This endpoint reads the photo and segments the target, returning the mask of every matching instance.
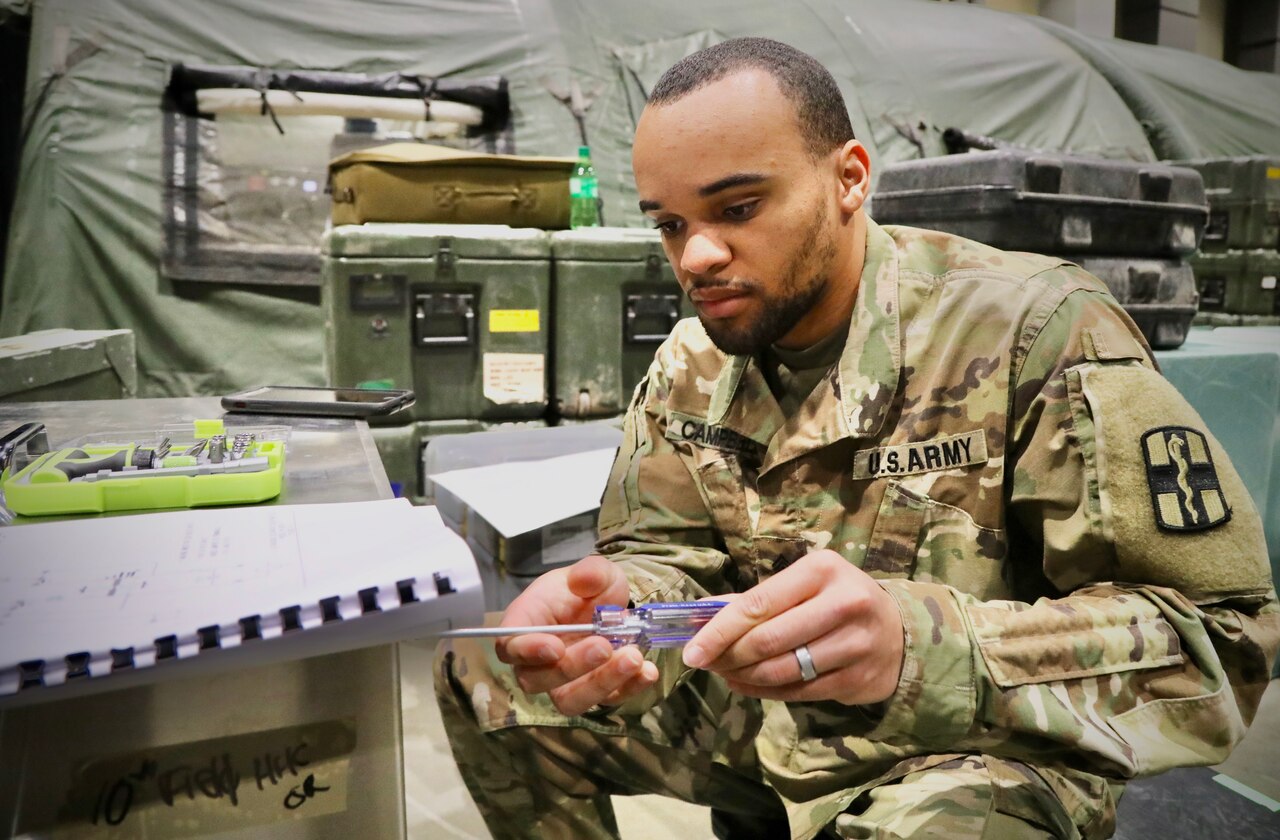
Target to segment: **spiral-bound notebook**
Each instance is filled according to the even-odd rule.
[[[463,541],[444,526],[434,508],[415,508],[402,499],[370,502],[207,509],[0,527],[0,708],[193,674],[294,659],[418,637],[481,622],[483,600],[475,562]]]

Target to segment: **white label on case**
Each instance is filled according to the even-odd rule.
[[[545,401],[545,358],[544,354],[518,353],[484,353],[483,358],[483,392],[486,399],[500,405],[539,403]]]

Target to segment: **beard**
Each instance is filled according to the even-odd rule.
[[[735,326],[724,320],[710,320],[699,317],[706,333],[718,349],[729,355],[753,355],[759,353],[785,336],[813,309],[826,291],[836,250],[832,236],[822,223],[824,215],[820,207],[802,240],[805,244],[792,258],[785,269],[780,283],[772,284],[780,290],[772,295],[764,293],[765,284],[756,279],[743,279],[721,282],[695,282],[692,288],[712,288],[729,285],[746,290],[760,301],[760,312],[752,321]]]

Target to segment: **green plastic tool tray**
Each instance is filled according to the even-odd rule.
[[[38,456],[27,464],[15,463],[0,477],[6,505],[16,514],[33,516],[197,507],[261,502],[278,496],[282,487],[286,445],[289,434],[288,426],[225,426],[221,420],[200,420],[193,423],[169,425],[157,430],[98,433],[77,438],[63,448]],[[181,454],[202,439],[224,434],[228,453],[236,434],[254,434],[253,442],[244,451],[243,459],[266,459],[265,468],[256,460],[246,465],[258,468],[251,472],[211,471],[194,475],[164,474],[142,469],[112,471],[112,477],[92,480],[72,480],[58,463],[107,458],[127,452],[126,461],[138,447],[156,448],[168,437],[171,449],[162,466],[196,468],[209,463],[208,448],[198,457]]]

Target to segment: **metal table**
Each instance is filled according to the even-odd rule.
[[[405,833],[399,663],[396,645],[384,646],[203,677],[182,679],[12,709],[0,714],[0,836],[79,838],[192,837],[216,833],[221,838],[403,837]],[[362,420],[253,416],[250,423],[291,426],[282,494],[268,505],[391,499],[391,489],[368,428]],[[216,398],[0,404],[0,430],[25,421],[45,422],[52,447],[89,432],[157,428],[166,424],[224,416]],[[327,787],[306,780],[322,771]],[[35,519],[19,516],[14,526]]]

